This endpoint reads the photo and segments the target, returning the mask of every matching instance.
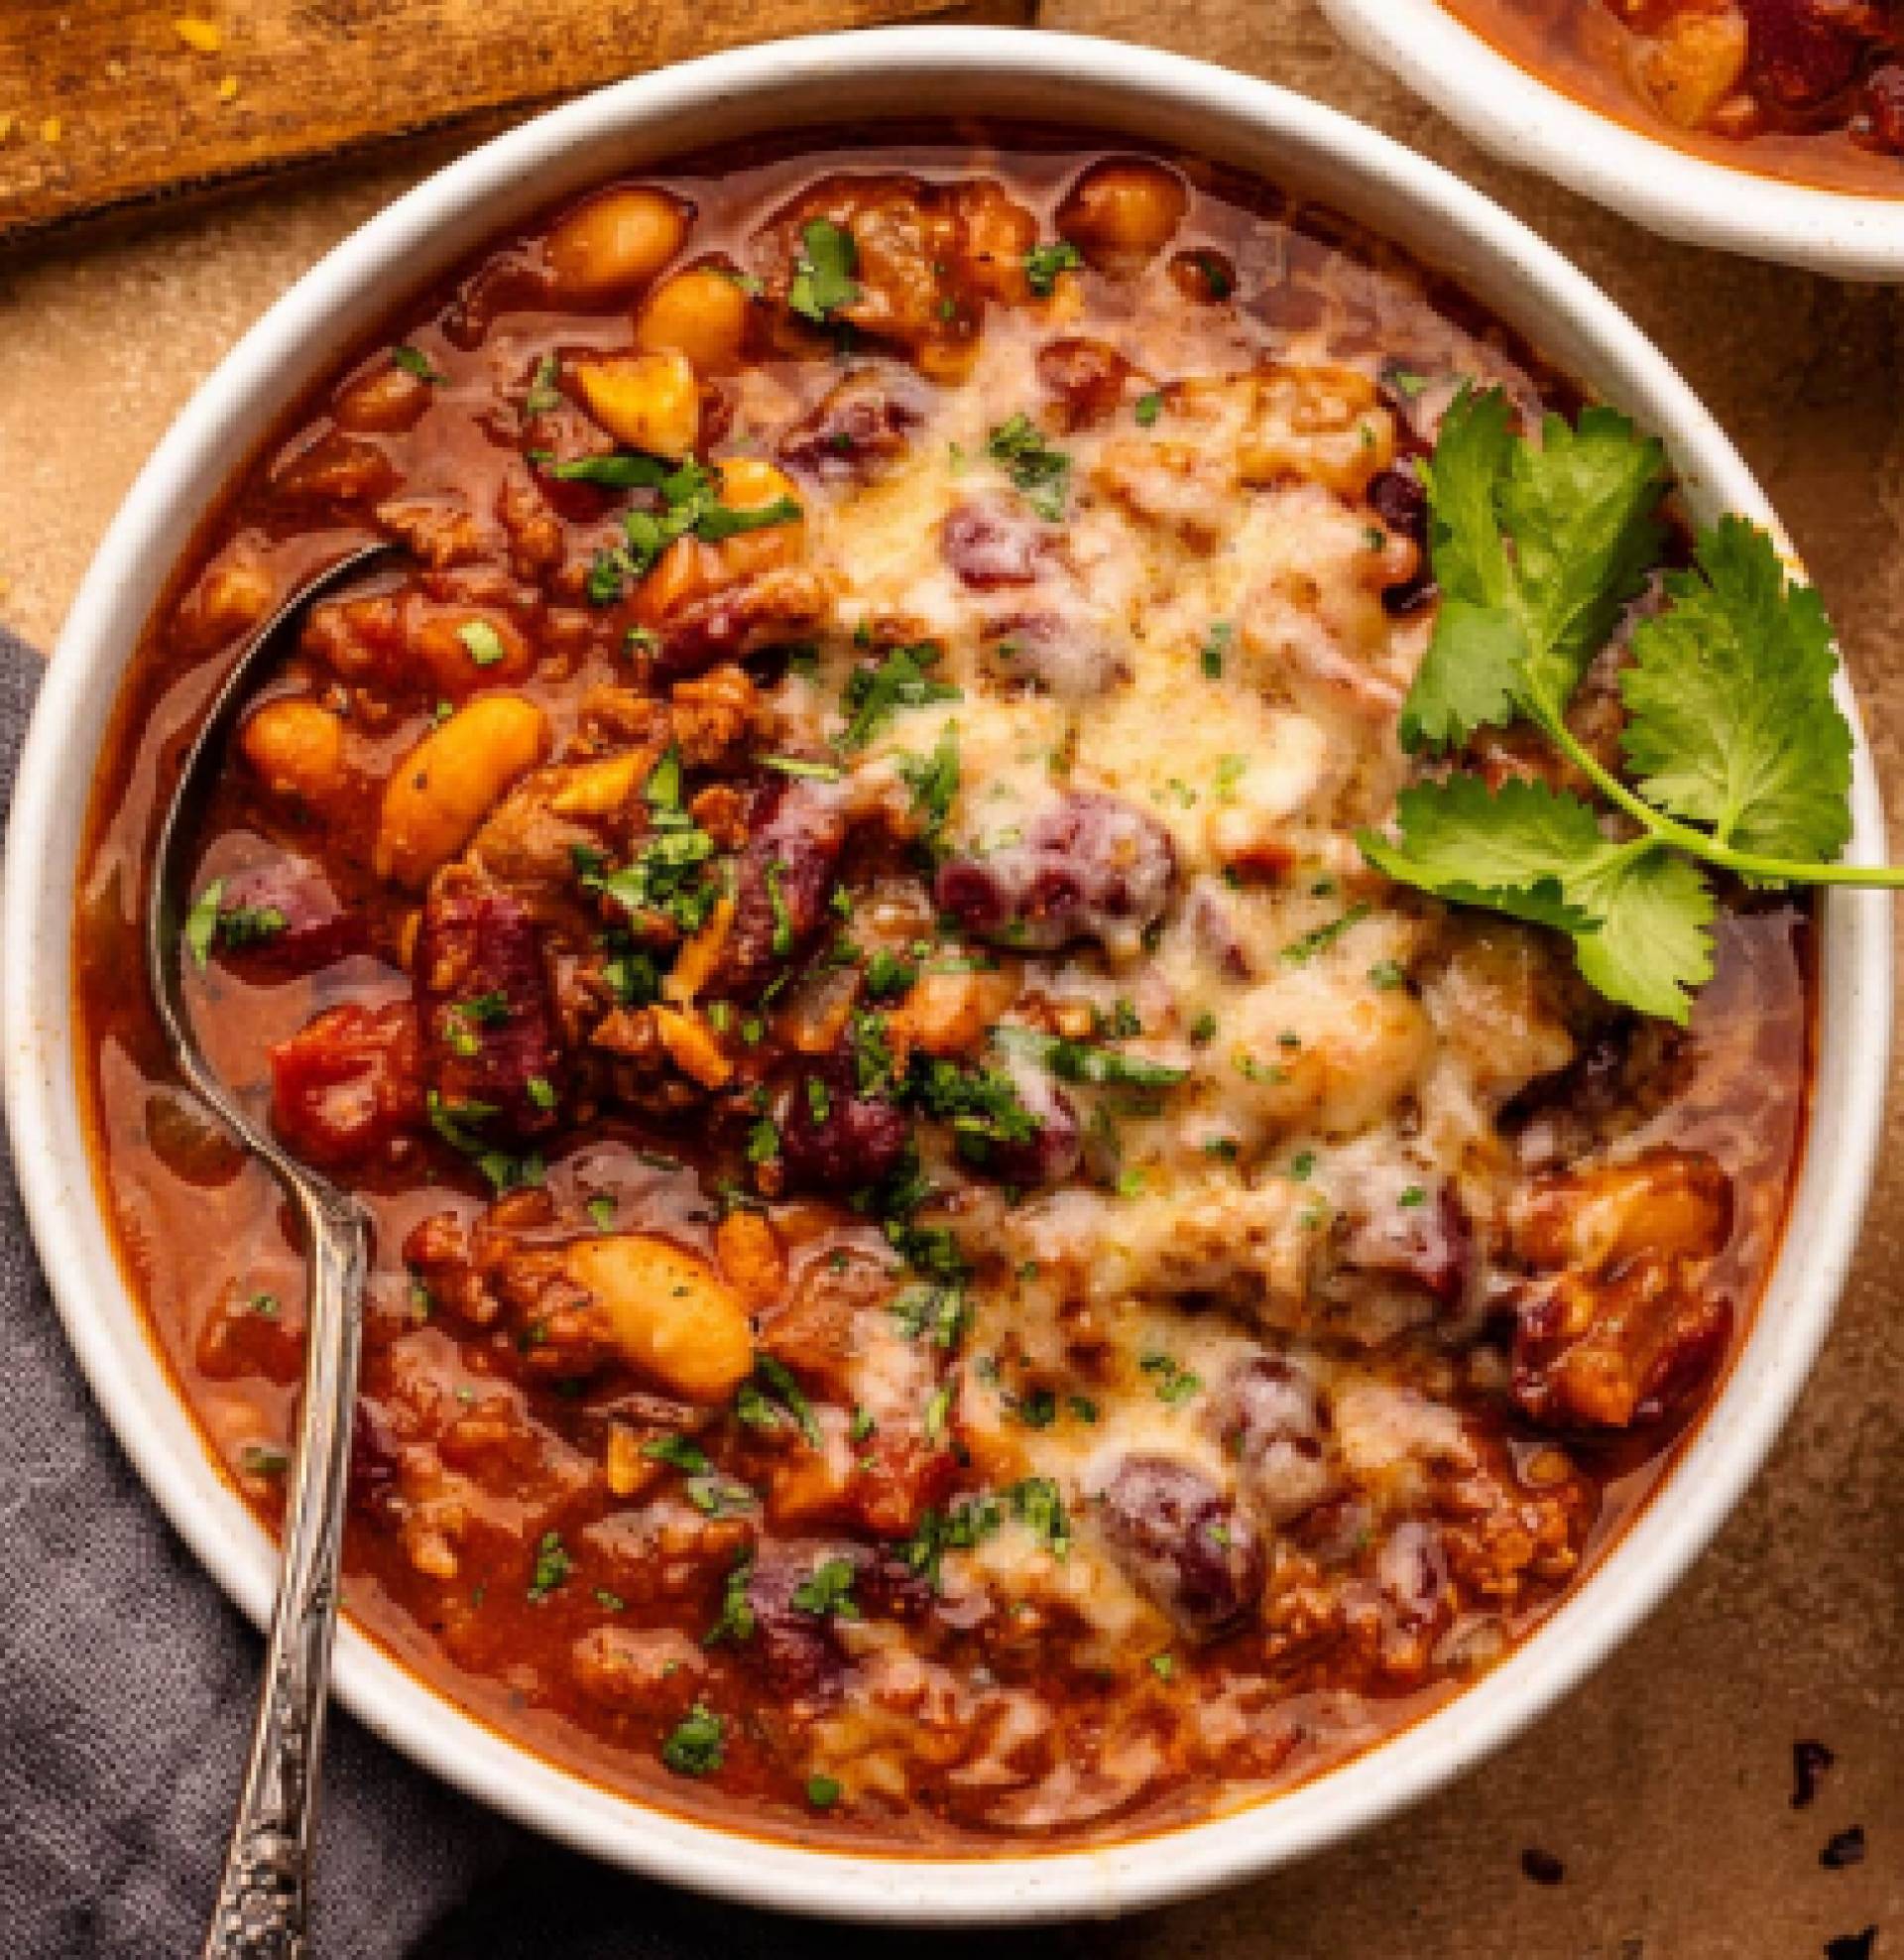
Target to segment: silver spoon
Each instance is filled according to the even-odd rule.
[[[301,1215],[309,1265],[309,1303],[300,1427],[289,1472],[279,1582],[269,1636],[265,1675],[243,1787],[203,1955],[205,1960],[300,1960],[306,1951],[312,1828],[337,1598],[339,1559],[361,1337],[361,1298],[369,1255],[369,1217],[355,1199],[290,1156],[213,1073],[198,1044],[184,1001],[184,939],[199,814],[224,764],[226,743],[261,668],[287,650],[312,601],[399,553],[397,547],[381,544],[352,552],[295,595],[265,624],[228,674],[184,759],[156,846],[145,912],[148,983],[176,1063],[188,1086],[271,1167]]]

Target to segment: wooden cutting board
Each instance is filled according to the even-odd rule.
[[[498,123],[548,100],[636,72],[737,45],[825,30],[943,17],[1029,21],[1036,0],[0,0],[0,239],[187,193],[281,167],[363,150],[381,142],[476,120]]]

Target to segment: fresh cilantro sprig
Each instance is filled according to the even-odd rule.
[[[1830,626],[1814,591],[1788,581],[1772,539],[1734,516],[1698,536],[1693,568],[1663,576],[1660,607],[1633,625],[1621,683],[1623,781],[1575,735],[1564,718],[1572,694],[1660,560],[1666,534],[1658,512],[1669,483],[1662,448],[1609,409],[1587,409],[1575,427],[1548,417],[1538,445],[1514,433],[1504,396],[1464,390],[1450,408],[1424,478],[1432,518],[1431,560],[1443,597],[1430,648],[1401,712],[1400,738],[1413,751],[1458,751],[1479,728],[1529,721],[1627,822],[1616,829],[1582,796],[1515,779],[1495,787],[1459,770],[1401,794],[1393,836],[1364,831],[1363,854],[1385,875],[1455,903],[1484,907],[1570,933],[1582,974],[1608,999],[1683,1025],[1694,993],[1712,975],[1713,868],[1764,885],[1904,885],[1904,870],[1834,863],[1850,834],[1851,733],[1831,692],[1836,664]]]

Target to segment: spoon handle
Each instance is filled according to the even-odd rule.
[[[247,1770],[202,1960],[303,1960],[307,1952],[308,1891],[317,1780],[334,1625],[361,1332],[361,1302],[368,1259],[368,1227],[360,1206],[344,1195],[296,1178],[293,1185],[305,1225],[310,1261],[310,1302],[300,1434],[291,1468],[279,1585],[271,1626],[264,1681]]]

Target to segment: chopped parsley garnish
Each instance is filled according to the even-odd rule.
[[[919,972],[918,965],[899,955],[885,948],[872,953],[867,962],[864,977],[866,991],[870,999],[878,1001],[896,999],[910,990],[917,980]]]
[[[670,1771],[683,1776],[704,1776],[720,1769],[724,1760],[725,1731],[721,1719],[698,1702],[675,1728],[662,1747],[661,1760]]]
[[[553,480],[585,482],[608,489],[660,488],[676,466],[645,453],[622,451],[587,455],[563,461],[544,451],[530,451],[530,459]]]
[[[1047,1477],[1029,1477],[1013,1485],[1007,1494],[1012,1516],[1026,1525],[1054,1556],[1062,1558],[1067,1555],[1071,1542],[1071,1529],[1057,1482]]]
[[[940,1589],[942,1556],[949,1549],[970,1549],[997,1532],[1003,1522],[1003,1510],[997,1498],[985,1495],[961,1500],[943,1514],[927,1507],[912,1535],[900,1549],[907,1567],[927,1582],[935,1593]]]
[[[1035,1140],[1039,1127],[1010,1077],[999,1069],[967,1067],[936,1057],[916,1058],[906,1085],[905,1095],[935,1119],[950,1122],[957,1148],[981,1161],[992,1144],[1023,1144]]]
[[[539,1603],[571,1577],[572,1562],[558,1532],[551,1531],[543,1534],[537,1545],[528,1597],[534,1603]]]
[[[844,694],[844,707],[850,719],[841,740],[847,748],[863,748],[886,724],[896,709],[962,699],[960,688],[932,678],[927,671],[941,658],[941,650],[933,643],[923,642],[889,649],[873,666],[856,668],[849,677]]]
[[[771,1119],[764,1116],[757,1120],[749,1131],[745,1147],[745,1156],[748,1163],[758,1164],[771,1162],[780,1154],[781,1142],[778,1130]]]
[[[901,756],[898,760],[899,772],[911,791],[911,814],[920,820],[920,841],[928,853],[935,853],[961,780],[958,726],[948,721],[928,757]]]
[[[799,248],[788,293],[788,306],[795,312],[817,324],[824,324],[832,313],[855,303],[860,293],[853,276],[858,268],[857,246],[851,232],[827,219],[815,217],[801,227]]]
[[[1234,629],[1230,622],[1219,621],[1212,624],[1199,656],[1202,674],[1208,678],[1215,679],[1223,676],[1226,654],[1234,634]]]
[[[1065,515],[1072,462],[1069,455],[1050,446],[1043,433],[1022,411],[993,430],[988,441],[988,453],[1005,467],[1009,478],[1039,516],[1052,523],[1062,522]]]
[[[778,860],[772,860],[765,866],[763,876],[773,918],[771,948],[776,956],[785,957],[793,952],[795,941],[792,918],[780,884],[788,866]]]
[[[248,1445],[241,1452],[241,1465],[247,1473],[260,1476],[281,1476],[289,1466],[289,1455],[284,1449],[271,1445]]]
[[[1150,1656],[1148,1664],[1152,1672],[1162,1681],[1169,1682],[1173,1677],[1175,1670],[1174,1656],[1167,1652],[1161,1652]]]
[[[776,1357],[761,1351],[756,1358],[756,1371],[758,1378],[790,1414],[806,1442],[816,1450],[822,1446],[822,1433],[809,1402],[794,1377]],[[742,1420],[753,1419],[741,1409]],[[770,1421],[756,1426],[774,1426]]]
[[[1425,1204],[1427,1196],[1425,1188],[1419,1185],[1406,1186],[1399,1194],[1396,1201],[1401,1208],[1416,1208]]]
[[[536,416],[558,410],[563,404],[563,398],[556,385],[560,364],[555,356],[549,354],[538,361],[524,400],[524,412],[530,416]]]
[[[840,1783],[832,1776],[816,1774],[809,1776],[805,1787],[808,1802],[816,1809],[829,1810],[839,1802],[842,1792]]]
[[[843,773],[836,764],[788,756],[769,755],[758,758],[761,765],[784,776],[830,782],[839,781]]]
[[[189,909],[183,929],[184,941],[196,964],[203,969],[214,946],[235,950],[266,943],[287,930],[290,922],[285,913],[276,907],[222,907],[226,883],[221,877],[206,886]]]
[[[507,657],[507,651],[496,628],[487,621],[475,620],[466,623],[457,629],[457,636],[477,668],[485,668],[502,663]]]
[[[642,1454],[646,1457],[668,1465],[688,1475],[705,1475],[713,1468],[704,1451],[689,1439],[678,1434],[668,1434],[652,1439],[643,1445]]]
[[[1154,426],[1160,418],[1164,405],[1161,393],[1149,392],[1138,398],[1133,408],[1134,421],[1141,427],[1148,428]]]
[[[751,1639],[757,1629],[757,1617],[751,1602],[749,1588],[755,1560],[753,1547],[744,1547],[725,1579],[720,1617],[703,1637],[703,1645],[711,1647],[726,1642],[742,1644]]]
[[[1084,264],[1082,255],[1074,244],[1064,239],[1051,244],[1036,246],[1026,253],[1023,262],[1027,284],[1032,294],[1038,297],[1049,297],[1055,289],[1058,277],[1062,272],[1079,268]]]
[[[1162,1353],[1145,1353],[1140,1359],[1141,1370],[1153,1378],[1157,1398],[1169,1406],[1177,1406],[1192,1398],[1202,1390],[1203,1384],[1199,1376],[1183,1368],[1173,1357]]]
[[[1188,1069],[1151,1061],[1014,1025],[994,1029],[993,1040],[1010,1051],[1019,1053],[1041,1062],[1052,1074],[1069,1083],[1094,1086],[1168,1087],[1185,1080]]]
[[[600,1230],[606,1230],[615,1220],[617,1209],[615,1197],[604,1194],[590,1197],[585,1204],[584,1209],[591,1222]]]
[[[837,1556],[822,1561],[807,1579],[793,1590],[790,1601],[796,1609],[822,1619],[831,1616],[847,1619],[860,1618],[859,1609],[851,1595],[857,1569],[850,1558]]]
[[[555,464],[539,451],[531,456],[553,474],[585,472],[589,480],[600,481],[605,470],[617,481],[653,488],[658,493],[659,510],[651,502],[623,513],[624,546],[598,551],[587,575],[586,590],[591,603],[607,606],[619,599],[629,581],[644,578],[670,545],[688,534],[712,544],[743,533],[801,519],[801,506],[786,495],[761,506],[738,510],[722,502],[718,475],[696,459],[670,465],[641,456],[583,459],[577,464]]]
[[[1290,1162],[1289,1172],[1291,1178],[1297,1181],[1305,1181],[1313,1174],[1317,1161],[1316,1152],[1307,1149],[1297,1152]]]
[[[542,1184],[546,1170],[541,1159],[533,1153],[519,1159],[490,1145],[479,1133],[480,1125],[497,1114],[496,1105],[468,1099],[451,1104],[432,1088],[426,1095],[426,1111],[435,1133],[457,1153],[471,1159],[499,1194],[523,1186],[535,1186]]]
[[[1323,953],[1347,932],[1368,916],[1370,909],[1368,904],[1357,904],[1333,920],[1316,927],[1283,946],[1280,957],[1292,964],[1304,964]]]
[[[446,379],[419,349],[410,344],[400,344],[391,350],[392,363],[405,372],[425,383],[440,384]]]
[[[262,1317],[275,1320],[281,1316],[282,1304],[277,1295],[269,1291],[260,1291],[251,1295],[247,1302],[249,1309]]]
[[[1370,985],[1379,991],[1394,991],[1404,986],[1406,981],[1405,971],[1399,963],[1391,959],[1378,962],[1369,968],[1367,976]]]
[[[554,1086],[546,1077],[539,1075],[531,1075],[525,1085],[526,1093],[530,1102],[537,1109],[545,1111],[555,1108],[558,1101],[558,1095]]]

